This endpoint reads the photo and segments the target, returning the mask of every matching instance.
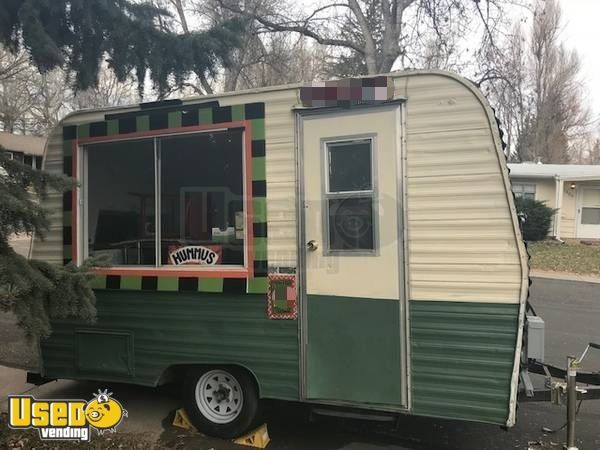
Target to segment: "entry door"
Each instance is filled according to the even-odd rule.
[[[401,225],[402,220],[399,131],[400,121],[399,104],[366,108],[360,111],[309,115],[301,117],[303,175],[304,249],[303,341],[304,345],[304,398],[333,403],[399,407],[405,404],[403,317],[404,311]]]
[[[579,222],[577,230],[577,237],[582,238],[600,239],[600,186],[592,188],[581,188],[579,196]]]

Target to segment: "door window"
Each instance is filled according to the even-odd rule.
[[[327,247],[329,253],[348,252],[374,253],[376,249],[376,233],[374,208],[375,204],[375,196],[373,166],[373,138],[325,142],[326,181],[325,197],[325,216]]]

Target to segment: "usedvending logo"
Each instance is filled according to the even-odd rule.
[[[89,442],[91,437],[90,428],[94,428],[99,435],[116,432],[116,428],[128,413],[116,399],[112,398],[112,392],[98,390],[98,393],[93,394],[95,398],[91,401],[79,400],[38,400],[31,396],[9,396],[9,427],[13,429],[22,429],[31,428],[38,429],[41,440],[75,440]]]

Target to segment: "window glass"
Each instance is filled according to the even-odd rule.
[[[330,143],[327,145],[329,170],[329,192],[363,191],[372,189],[371,162],[371,140],[356,141],[335,143]]]
[[[371,197],[359,198],[352,197],[350,198],[340,198],[330,199],[328,204],[329,216],[329,246],[331,250],[374,250],[373,218],[373,200]]]
[[[592,208],[582,207],[581,224],[596,225],[600,225],[600,208]]]
[[[88,204],[87,213],[89,246],[88,251],[90,256],[104,256],[114,265],[155,265],[155,201],[154,150],[153,139],[121,143],[94,144],[87,147],[88,168],[87,188]]]
[[[326,200],[326,215],[328,250],[333,251],[370,251],[375,250],[374,202],[375,202],[373,183],[372,164],[372,139],[358,139],[353,141],[327,143],[326,147],[327,179],[328,190],[325,194]]]
[[[516,198],[522,198],[534,200],[535,198],[536,186],[534,184],[513,183],[512,188],[513,192]]]
[[[194,264],[207,265],[225,264],[232,265],[244,265],[243,159],[242,130],[172,137],[160,139],[161,159],[161,264],[166,265]]]
[[[584,189],[582,193],[583,206],[588,207],[600,207],[600,189]]]

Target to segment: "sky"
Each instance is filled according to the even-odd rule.
[[[564,28],[562,35],[564,43],[570,48],[576,49],[580,56],[582,64],[582,79],[589,94],[589,103],[595,116],[600,118],[600,26],[599,22],[600,16],[600,0],[559,0],[563,12]]]
[[[561,37],[566,46],[577,50],[582,61],[582,78],[593,115],[600,122],[600,0],[558,0],[563,13],[563,28]],[[324,0],[298,0],[298,4],[303,8],[310,9],[322,4]],[[515,20],[523,13],[523,9],[515,7]],[[531,25],[530,20],[525,26]]]

